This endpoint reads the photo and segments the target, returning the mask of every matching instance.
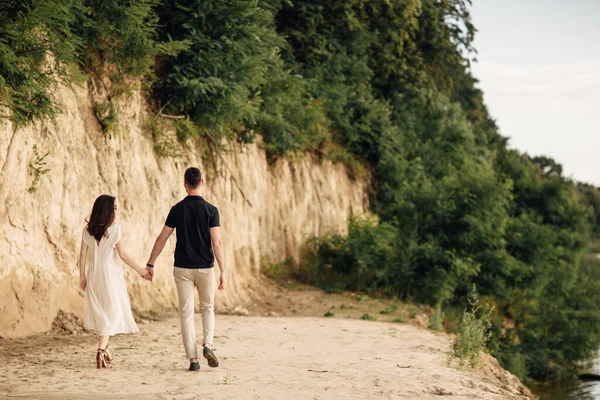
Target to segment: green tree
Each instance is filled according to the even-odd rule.
[[[80,61],[89,69],[97,68],[109,66],[108,73],[115,82],[124,75],[141,76],[149,73],[155,53],[158,18],[154,10],[161,0],[80,0],[83,8],[73,29],[84,41],[86,46],[84,51],[79,52]]]
[[[155,95],[167,111],[188,116],[199,126],[222,134],[232,127],[238,127],[242,124],[255,122],[261,106],[260,90],[268,80],[270,71],[279,59],[279,48],[284,43],[274,30],[272,13],[253,0],[221,1],[166,0],[157,9],[161,26],[159,37],[161,41],[184,41],[190,45],[174,57],[161,57],[157,66],[158,81],[155,86]]]
[[[58,111],[51,95],[57,81],[67,78],[76,61],[75,55],[82,42],[71,32],[70,26],[74,22],[79,3],[68,0],[31,0],[29,1],[11,1],[3,3],[0,7],[0,118],[11,118],[17,128],[33,120],[54,116]]]
[[[577,183],[577,189],[581,196],[588,206],[592,208],[592,214],[590,222],[593,227],[593,233],[597,238],[600,234],[600,190],[596,187],[592,185],[583,183]]]

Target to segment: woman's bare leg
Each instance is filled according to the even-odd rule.
[[[98,336],[98,351],[96,356],[97,368],[105,368],[109,365],[107,365],[107,361],[105,355],[106,354],[104,350],[108,344],[109,336]]]
[[[98,349],[106,349],[107,346],[109,341],[109,336],[99,336],[98,339]]]

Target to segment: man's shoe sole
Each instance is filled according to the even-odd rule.
[[[203,350],[203,354],[204,358],[206,358],[210,367],[214,368],[219,366],[219,364],[218,360],[211,349],[210,349],[206,347]]]

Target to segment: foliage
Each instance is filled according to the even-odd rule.
[[[174,122],[176,133],[178,140],[183,142],[190,138],[199,136],[199,130],[201,129],[188,118],[184,118],[182,119],[176,119]]]
[[[581,183],[577,183],[577,189],[580,195],[586,203],[586,204],[592,208],[592,213],[590,221],[592,228],[593,232],[596,236],[600,235],[600,189],[589,184]],[[600,250],[596,251],[600,253]]]
[[[149,115],[146,121],[146,127],[150,132],[154,140],[154,149],[158,155],[166,157],[179,158],[183,156],[181,149],[181,144],[169,133],[173,131],[173,125],[168,121],[156,115]]]
[[[158,19],[155,12],[155,7],[161,2],[157,0],[131,0],[127,1],[113,0],[80,0],[83,10],[79,15],[76,23],[73,28],[74,33],[82,38],[86,46],[79,54],[82,64],[91,69],[93,64],[114,66],[114,70],[109,70],[113,83],[121,79],[124,75],[141,76],[150,72],[156,47],[155,41]]]
[[[589,214],[570,181],[562,177],[560,165],[546,157],[530,158],[506,148],[507,140],[501,137],[484,104],[482,94],[469,68],[473,32],[466,2],[456,1],[389,2],[337,1],[322,3],[307,0],[284,6],[277,17],[279,30],[290,39],[283,58],[300,74],[313,80],[316,96],[322,99],[336,139],[371,167],[375,180],[375,194],[371,202],[380,219],[380,223],[349,222],[349,236],[329,235],[313,240],[304,270],[308,280],[322,287],[333,286],[355,290],[375,291],[431,304],[464,304],[473,282],[502,309],[497,310],[489,348],[506,365],[539,379],[553,376],[536,372],[541,365],[574,365],[573,358],[585,356],[583,350],[573,356],[562,354],[570,351],[547,339],[539,350],[518,343],[530,331],[542,335],[552,323],[549,315],[539,313],[546,302],[554,302],[553,315],[571,315],[571,323],[560,326],[563,337],[576,338],[586,325],[598,323],[600,318],[585,320],[569,313],[573,306],[554,300],[556,296],[567,297],[580,273],[578,263],[585,246]],[[593,351],[597,335],[591,332],[580,348]],[[502,329],[503,317],[515,319],[514,329]],[[556,290],[568,284],[559,294]]]
[[[0,118],[10,118],[17,128],[37,119],[53,116],[59,111],[51,96],[57,81],[67,78],[69,69],[76,61],[75,54],[82,42],[71,32],[70,25],[74,22],[77,3],[69,0],[32,0],[30,1],[10,1],[0,6]]]
[[[279,47],[283,42],[273,29],[273,15],[253,0],[242,0],[225,2],[212,0],[202,1],[165,0],[157,9],[161,27],[158,35],[161,40],[186,41],[190,45],[174,57],[164,57],[160,59],[157,71],[159,78],[155,87],[155,94],[172,113],[188,115],[193,122],[205,128],[222,134],[226,133],[230,124],[254,122],[260,109],[260,88],[267,81],[269,69],[277,62]]]
[[[430,329],[438,331],[442,330],[443,326],[444,318],[444,313],[442,310],[442,305],[439,301],[435,308],[432,316],[429,322],[428,327]]]
[[[578,360],[588,360],[596,354],[600,332],[600,294],[600,262],[594,254],[582,258],[578,274],[574,274],[567,265],[563,264],[552,272],[556,277],[552,285],[547,286],[541,296],[538,304],[524,304],[522,314],[528,316],[519,321],[518,332],[521,342],[518,348],[525,358],[528,375],[538,380],[561,379],[572,374],[576,367]]]
[[[391,314],[396,311],[397,307],[398,306],[394,304],[390,304],[380,311],[380,314]]]
[[[361,316],[362,321],[363,320],[375,320],[375,318],[369,314],[367,313],[366,313]]]
[[[122,91],[123,79],[126,75],[139,76],[150,74],[154,55],[159,54],[155,42],[157,18],[154,9],[159,0],[104,1],[94,0],[30,0],[22,2],[11,1],[0,7],[0,107],[4,108],[0,117],[12,119],[17,129],[28,122],[47,117],[54,117],[58,111],[51,95],[58,81],[67,82],[80,79],[79,67],[83,67],[88,73],[107,74],[113,82],[112,92]],[[162,47],[163,52],[176,46],[165,43]]]
[[[302,268],[299,273],[300,280],[310,283],[325,289],[333,286],[340,290],[368,290],[371,286],[385,287],[384,278],[381,268],[393,261],[395,237],[395,232],[392,226],[387,224],[376,225],[373,221],[354,219],[349,223],[349,232],[347,236],[331,233],[320,238],[313,238],[309,243],[309,250]]]
[[[414,306],[410,306],[412,307],[409,307],[409,316],[411,319],[415,319],[419,313],[419,308]]]
[[[474,285],[469,300],[469,306],[463,313],[452,347],[453,351],[449,358],[449,362],[454,359],[458,360],[461,366],[468,364],[474,368],[478,366],[480,359],[480,352],[485,349],[486,344],[490,337],[491,319],[492,308],[480,305],[478,296]]]
[[[40,154],[38,150],[37,145],[34,144],[33,149],[34,156],[34,160],[29,164],[31,170],[34,178],[32,183],[28,190],[29,193],[36,193],[38,185],[42,176],[48,173],[50,170],[47,165],[46,157],[50,154],[47,152],[44,154]]]
[[[290,151],[296,152],[308,149],[319,150],[330,138],[328,121],[324,112],[322,102],[316,100],[311,93],[309,82],[298,75],[293,75],[290,70],[285,70],[280,59],[268,72],[269,79],[261,90],[262,102],[256,117],[250,125],[254,132],[260,132],[264,137],[269,158],[281,156]]]
[[[118,123],[118,115],[113,102],[109,100],[106,100],[99,104],[95,104],[93,108],[94,114],[104,132],[108,132],[115,131],[117,127]]]
[[[286,281],[293,278],[294,264],[293,259],[289,258],[281,263],[269,263],[266,259],[262,260],[261,267],[261,271],[268,277],[278,282]]]
[[[406,6],[400,5],[390,9],[385,1],[366,2],[362,1],[338,1],[327,2],[298,1],[282,6],[277,16],[277,25],[280,32],[287,37],[290,45],[284,49],[284,57],[300,75],[313,80],[315,94],[323,99],[324,109],[331,123],[335,138],[354,154],[368,161],[375,161],[378,157],[377,143],[383,135],[393,135],[394,129],[389,119],[390,111],[386,101],[376,99],[371,88],[371,80],[375,74],[369,64],[376,65],[379,60],[369,58],[372,47],[378,47],[380,42],[374,29],[370,25],[381,27],[388,26],[387,14],[393,12],[400,14],[398,23],[389,29],[401,28],[405,12],[408,19],[412,18],[416,2],[412,1]],[[391,44],[385,48],[385,56],[396,51],[395,44]],[[376,14],[385,20],[370,19],[370,13]],[[392,66],[392,62],[384,65]]]

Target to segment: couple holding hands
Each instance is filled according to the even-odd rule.
[[[198,168],[187,168],[184,177],[184,186],[188,195],[181,201],[171,208],[163,228],[156,240],[145,268],[140,267],[127,253],[123,245],[121,227],[115,221],[117,207],[113,196],[100,195],[94,203],[91,215],[83,232],[79,260],[80,286],[84,291],[84,327],[98,332],[98,347],[96,362],[98,368],[104,368],[113,359],[108,347],[109,337],[121,333],[135,333],[139,331],[133,317],[123,273],[119,258],[146,280],[152,281],[154,274],[154,262],[162,251],[170,235],[175,229],[177,241],[175,252],[173,273],[178,294],[182,335],[186,354],[190,361],[189,371],[200,370],[194,326],[194,291],[198,289],[203,327],[203,355],[210,367],[217,367],[219,363],[212,349],[215,323],[214,310],[214,299],[217,286],[214,264],[216,258],[220,271],[218,289],[223,290],[226,285],[226,274],[220,230],[219,210],[201,197],[200,190],[204,183]],[[88,254],[91,262],[86,274]]]

